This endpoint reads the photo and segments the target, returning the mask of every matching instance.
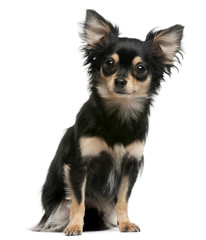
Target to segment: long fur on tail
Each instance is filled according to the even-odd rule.
[[[69,223],[70,217],[70,209],[67,202],[65,201],[64,201],[51,213],[49,217],[46,217],[46,215],[43,216],[42,219],[38,225],[31,230],[36,231],[43,231],[56,232],[60,232],[64,231],[64,230]]]
[[[95,208],[90,208],[85,210],[84,224],[83,231],[92,231],[105,230],[116,226],[116,219],[115,212],[113,206],[109,205],[107,205],[101,210],[99,210]],[[31,230],[35,231],[56,232],[63,232],[69,223],[70,219],[70,205],[67,201],[63,201],[48,217],[45,213],[38,225]]]

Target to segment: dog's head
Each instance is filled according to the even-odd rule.
[[[170,74],[170,70],[174,65],[175,60],[179,60],[176,53],[181,53],[181,42],[183,34],[183,26],[179,25],[176,25],[164,30],[156,31],[152,30],[148,34],[145,41],[129,38],[120,38],[118,27],[114,26],[93,10],[87,10],[86,19],[83,25],[83,30],[82,37],[86,44],[83,49],[85,52],[86,64],[89,64],[89,72],[91,76],[91,87],[94,87],[103,98],[111,99],[122,98],[131,98],[145,96],[151,96],[158,91],[164,73]]]

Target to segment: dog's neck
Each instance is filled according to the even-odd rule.
[[[127,123],[129,123],[134,120],[136,121],[140,120],[142,115],[149,110],[149,106],[151,101],[150,97],[147,95],[131,95],[125,96],[109,97],[108,95],[99,93],[100,92],[95,90],[96,94],[92,94],[94,98],[95,103],[95,106],[97,103],[97,106],[100,99],[101,105],[102,107],[107,116],[113,118],[122,124]],[[95,95],[98,96],[98,100],[95,100],[96,99]]]
[[[116,117],[120,119],[118,120],[122,123],[129,122],[132,120],[138,120],[145,111],[146,106],[148,102],[148,97],[144,96],[138,96],[131,98],[132,97],[128,97],[109,99],[104,99],[103,105],[104,103],[105,108],[109,115],[116,114]]]

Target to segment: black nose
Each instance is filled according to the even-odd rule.
[[[116,78],[114,82],[115,87],[119,89],[121,89],[125,87],[127,83],[127,81],[123,79],[119,78]]]

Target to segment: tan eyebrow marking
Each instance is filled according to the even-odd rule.
[[[117,63],[119,62],[119,55],[116,53],[115,53],[111,56],[112,60],[113,58],[116,64]]]
[[[142,62],[142,61],[141,57],[137,56],[133,59],[132,63],[134,66],[141,62]]]

